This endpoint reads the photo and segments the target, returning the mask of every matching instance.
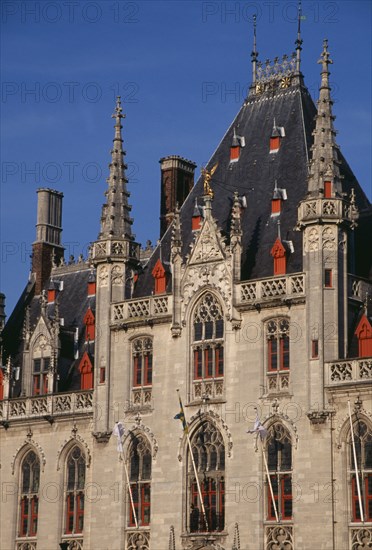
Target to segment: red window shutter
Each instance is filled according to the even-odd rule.
[[[141,506],[142,504],[141,517],[142,525],[148,525],[150,524],[151,502],[151,489],[150,484],[143,484],[141,490]]]
[[[327,288],[332,288],[332,269],[325,269],[324,276],[324,286]]]
[[[144,359],[145,359],[145,377],[144,384],[147,385],[151,385],[152,383],[152,354],[147,354]]]
[[[240,156],[240,147],[238,146],[232,146],[230,149],[230,160],[234,161],[238,160]]]
[[[217,346],[215,349],[215,358],[216,372],[216,376],[223,376],[224,374],[224,359],[223,346]]]
[[[31,517],[29,535],[34,537],[37,533],[38,512],[38,497],[34,496],[31,501]]]
[[[206,378],[210,378],[214,376],[213,367],[213,350],[210,346],[204,350],[205,376]]]
[[[201,379],[202,377],[202,349],[197,347],[194,351],[194,379]]]
[[[360,522],[361,520],[360,510],[359,503],[357,488],[356,478],[353,474],[352,481],[352,521],[355,522]]]
[[[199,230],[201,225],[201,221],[202,219],[200,215],[198,216],[193,216],[192,219],[192,231],[194,231]]]
[[[278,136],[274,137],[271,137],[270,140],[270,151],[275,151],[279,150],[280,146],[280,137]]]
[[[24,497],[21,499],[20,522],[20,526],[19,533],[20,531],[20,536],[27,536],[28,532],[28,522],[29,506],[29,502],[28,497]]]
[[[83,529],[84,521],[84,495],[83,493],[79,493],[76,497],[76,518],[75,533],[82,533]]]
[[[276,519],[274,506],[269,485],[267,486],[268,504],[268,520],[274,520]],[[274,496],[275,503],[277,511],[278,511],[278,487],[277,478],[275,475],[271,475],[270,478]]]
[[[280,370],[288,370],[289,368],[289,336],[285,336],[280,338]]]
[[[142,384],[142,355],[138,355],[134,357],[134,363],[133,361],[134,369],[134,374],[133,378],[134,386],[141,386]]]
[[[278,342],[277,338],[273,338],[269,340],[268,341],[268,370],[271,371],[277,371],[278,367],[278,352],[277,348],[278,346]]]
[[[276,214],[281,212],[281,199],[272,199],[272,214]]]
[[[332,182],[330,181],[325,181],[324,184],[324,198],[331,198],[332,196]]]

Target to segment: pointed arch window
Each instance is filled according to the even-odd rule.
[[[357,420],[353,425],[355,446],[357,462],[361,498],[364,516],[364,520],[368,522],[372,522],[372,432],[371,427],[361,420]],[[361,522],[361,516],[358,493],[355,464],[353,452],[351,433],[349,439],[349,458],[351,482],[351,518],[353,522]]]
[[[66,505],[65,514],[65,534],[77,534],[83,532],[84,520],[84,509],[85,483],[86,463],[84,454],[79,446],[75,445],[68,454],[66,462],[66,490],[65,501]]]
[[[151,511],[151,480],[152,460],[150,444],[146,438],[140,434],[133,437],[129,450],[129,479],[131,492],[137,520],[139,526],[146,526],[150,525]],[[131,528],[135,526],[135,520],[129,494],[128,502],[130,503],[128,524]]]
[[[133,373],[133,387],[152,386],[153,346],[152,339],[148,337],[135,339],[132,345]]]
[[[225,448],[222,436],[218,429],[210,421],[204,421],[191,438],[191,446],[202,496],[207,522],[203,514],[198,487],[191,458],[189,454],[187,463],[188,475],[189,509],[187,521],[187,528],[189,532],[216,532],[223,531],[225,523]]]
[[[275,372],[285,370],[289,370],[290,366],[290,355],[289,320],[284,318],[281,318],[275,319],[269,321],[266,326],[267,352],[267,368],[268,372]]]
[[[37,535],[38,515],[39,492],[40,474],[40,462],[35,452],[31,450],[27,453],[22,462],[21,467],[20,515],[19,532],[19,537],[33,537]]]
[[[224,322],[221,304],[213,294],[207,293],[202,298],[196,306],[193,317],[193,342],[192,346],[193,366],[193,376],[194,380],[210,378],[219,378],[224,376]]]
[[[292,446],[290,434],[281,423],[276,423],[270,427],[268,431],[266,451],[268,468],[275,501],[276,509],[281,520],[292,520],[293,499],[292,490]],[[270,488],[267,484],[267,519],[272,521],[276,519]]]

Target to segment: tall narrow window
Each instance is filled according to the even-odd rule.
[[[86,464],[84,455],[80,447],[75,446],[70,452],[67,458],[67,467],[66,476],[67,480],[66,487],[66,502],[65,529],[65,534],[75,534],[83,532],[84,520],[84,508],[85,474]]]
[[[266,327],[267,349],[267,370],[270,372],[275,372],[279,370],[287,370],[290,368],[289,323],[288,319],[276,319],[268,322]]]
[[[150,446],[146,438],[141,435],[136,435],[133,439],[129,452],[129,475],[131,494],[135,511],[135,516],[134,516],[130,495],[128,500],[129,506],[129,518],[128,523],[130,527],[135,527],[135,517],[139,526],[147,526],[150,524],[151,510],[151,475],[152,459]]]
[[[363,420],[357,420],[353,425],[355,446],[357,461],[357,465],[360,491],[364,517],[364,521],[372,522],[372,431]],[[351,481],[351,520],[354,522],[361,522],[361,514],[359,502],[357,483],[355,463],[352,445],[352,439],[350,434],[349,442],[350,446],[349,458]]]
[[[32,537],[37,535],[39,491],[40,469],[40,462],[37,456],[33,451],[29,451],[22,461],[21,470],[20,513],[19,536],[22,537]]]
[[[222,435],[211,422],[205,420],[193,435],[191,445],[204,507],[205,515],[204,515],[194,469],[190,456],[188,454],[188,465],[189,508],[187,520],[187,527],[189,532],[214,532],[223,531],[225,522],[224,516],[225,510],[225,449]]]
[[[194,380],[201,379],[224,377],[224,325],[223,314],[221,306],[217,299],[212,294],[206,293],[196,307],[193,318],[193,343],[192,347],[193,367],[193,376]]]
[[[269,430],[267,441],[267,462],[274,496],[275,504],[278,515],[281,520],[292,520],[292,506],[293,502],[292,491],[292,448],[290,435],[286,429],[280,424],[276,422]],[[267,520],[276,520],[274,505],[269,485],[267,488]]]
[[[133,363],[133,387],[152,386],[152,372],[153,354],[152,339],[147,337],[136,339],[133,343],[132,349],[133,351],[132,355]]]
[[[50,358],[39,358],[33,360],[33,392],[32,392],[34,396],[40,395],[48,393],[48,372],[50,364]]]

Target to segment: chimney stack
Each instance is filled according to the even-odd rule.
[[[62,205],[63,193],[51,189],[43,188],[37,190],[38,196],[37,218],[36,231],[36,240],[33,244],[32,263],[32,272],[35,279],[35,294],[40,295],[45,284],[50,275],[54,256],[54,261],[58,264],[64,253],[64,249],[61,244],[62,222]]]
[[[160,238],[162,237],[173,219],[177,203],[180,208],[194,185],[194,175],[196,164],[191,161],[178,156],[173,155],[160,159],[161,171],[161,196],[160,219]]]

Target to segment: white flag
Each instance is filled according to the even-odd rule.
[[[122,438],[125,432],[124,425],[120,422],[116,422],[115,426],[113,430],[113,434],[116,435],[117,439],[117,450],[119,453],[123,453],[123,447]]]
[[[268,433],[267,431],[261,423],[257,411],[256,415],[256,419],[253,428],[253,430],[247,430],[247,433],[258,433],[262,442],[266,437]]]

